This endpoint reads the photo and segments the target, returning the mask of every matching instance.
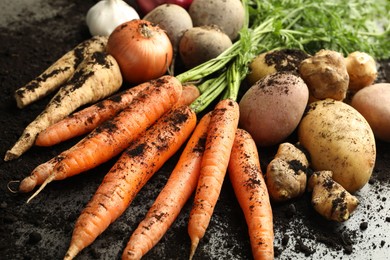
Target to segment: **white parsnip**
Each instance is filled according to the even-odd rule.
[[[19,139],[16,143],[5,155],[5,161],[16,159],[30,148],[33,144],[38,134],[52,124],[57,122],[70,114],[81,106],[90,103],[95,102],[116,92],[121,86],[123,81],[119,66],[114,58],[105,52],[96,52],[87,59],[82,62],[67,83],[58,92],[51,100],[42,113],[32,122],[27,126]]]
[[[100,51],[104,51],[106,47],[108,37],[98,36],[89,39],[79,44],[56,61],[41,74],[24,86],[16,90],[15,95],[15,99],[18,107],[23,108],[58,89],[71,77],[79,65],[93,53]]]

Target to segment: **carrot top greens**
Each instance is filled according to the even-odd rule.
[[[248,72],[248,65],[254,57],[263,52],[275,49],[293,48],[303,50],[312,55],[321,49],[328,49],[340,52],[345,55],[354,51],[366,52],[378,60],[390,57],[390,19],[388,15],[390,8],[390,2],[386,0],[351,0],[346,2],[337,0],[242,0],[246,13],[246,21],[240,32],[240,38],[229,48],[215,58],[210,60],[176,76],[182,82],[199,81],[200,97],[190,105],[198,113],[203,110],[224,91],[222,98],[229,98],[236,99],[240,84]]]

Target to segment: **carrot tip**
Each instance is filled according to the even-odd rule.
[[[194,255],[196,250],[199,243],[199,238],[195,237],[197,238],[192,239],[191,244],[191,248],[190,253],[189,260],[193,260],[192,259]]]
[[[19,188],[19,192],[21,192],[26,193],[31,191],[35,188],[37,183],[36,179],[35,179],[30,176],[25,178],[20,182]]]
[[[64,257],[64,260],[70,260],[74,258],[79,252],[79,250],[76,246],[72,245],[71,245],[66,253]]]

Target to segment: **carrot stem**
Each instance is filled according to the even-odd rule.
[[[209,106],[212,101],[214,101],[216,97],[220,95],[226,87],[226,74],[222,72],[219,77],[215,78],[212,79],[206,82],[206,83],[208,87],[195,101],[190,104],[190,107],[197,113],[198,113],[202,111]]]

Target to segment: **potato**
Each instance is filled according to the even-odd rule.
[[[224,32],[229,36],[232,41],[237,38],[240,30],[243,26],[245,18],[245,13],[244,8],[240,0],[226,0],[222,1],[198,0],[193,0],[188,11],[192,19],[194,26],[198,27],[199,26],[217,25]]]
[[[247,77],[248,82],[251,86],[257,81],[270,74],[277,72],[285,71],[289,71],[294,73],[298,73],[300,63],[305,59],[309,57],[309,55],[303,51],[298,49],[283,49],[279,50],[273,50],[266,52],[262,53],[253,59],[253,61],[249,64],[250,72]]]
[[[296,128],[303,114],[308,101],[308,88],[302,79],[294,74],[283,72],[278,72],[267,76],[257,82],[244,94],[239,103],[240,109],[240,126],[251,134],[257,145],[262,146],[269,146],[277,144],[286,139]]]
[[[378,83],[373,85],[363,88],[356,93],[352,98],[351,105],[363,115],[368,122],[377,138],[390,143],[390,83]]]
[[[163,4],[158,6],[146,15],[143,19],[154,23],[158,25],[165,30],[168,36],[172,43],[175,53],[178,49],[179,43],[182,36],[185,31],[193,27],[193,23],[189,14],[184,8],[178,5],[174,4]]]
[[[345,188],[348,192],[352,193],[357,191],[363,187],[368,181],[372,173],[374,167],[376,156],[376,146],[373,132],[367,121],[359,112],[349,105],[343,102],[329,99],[314,102],[310,104],[298,127],[298,136],[300,144],[307,150],[310,156],[311,164],[312,168],[317,171],[327,170],[333,172],[333,179]]]
[[[184,32],[179,44],[179,53],[182,60],[186,68],[192,68],[211,59],[216,57],[232,45],[232,42],[229,37],[216,26],[202,26],[200,27],[195,27],[191,28]]]

